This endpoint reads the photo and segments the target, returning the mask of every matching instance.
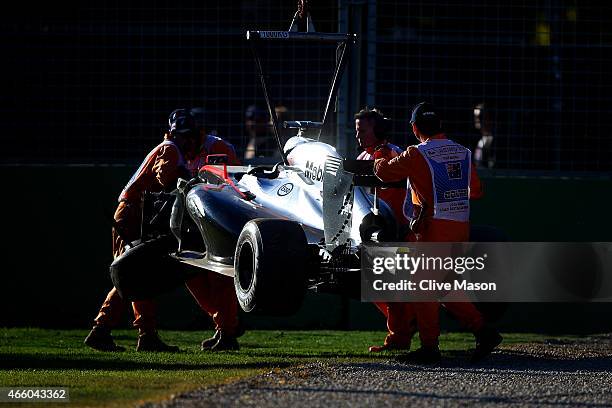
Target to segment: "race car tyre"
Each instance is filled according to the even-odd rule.
[[[163,293],[168,292],[181,285],[188,279],[193,276],[193,269],[182,264],[168,255],[175,242],[174,237],[162,236],[154,239],[138,242],[113,261],[110,267],[110,274],[113,284],[117,289],[122,298],[128,301],[144,300],[152,298]]]
[[[295,313],[301,306],[306,288],[306,273],[310,254],[305,234],[301,226],[293,221],[278,219],[255,219],[248,222],[244,227],[238,239],[234,258],[235,268],[234,284],[238,301],[243,310],[247,312],[258,312],[271,315],[290,315]]]

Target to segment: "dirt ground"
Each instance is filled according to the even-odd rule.
[[[574,340],[550,340],[540,343],[527,343],[502,346],[483,363],[471,365],[468,352],[447,353],[441,364],[434,366],[420,366],[401,364],[391,359],[386,361],[333,364],[319,362],[282,370],[275,370],[259,376],[222,386],[202,389],[175,396],[169,401],[147,407],[190,407],[251,406],[255,407],[404,406],[414,405],[423,406],[577,406],[599,407],[612,406],[612,334],[586,337]]]

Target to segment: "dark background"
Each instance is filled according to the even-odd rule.
[[[557,0],[506,2],[499,0],[483,2],[447,1],[310,1],[317,30],[337,32],[339,25],[359,34],[358,51],[351,62],[351,69],[358,72],[343,89],[352,106],[377,105],[394,120],[394,137],[399,144],[405,144],[410,108],[426,98],[441,107],[449,134],[473,148],[479,137],[472,120],[472,107],[483,102],[492,109],[498,161],[495,167],[503,169],[608,172],[612,169],[611,122],[608,116],[612,106],[610,73],[612,69],[612,6],[604,2]],[[205,106],[209,112],[209,127],[234,142],[240,152],[244,146],[244,111],[250,104],[264,104],[244,34],[247,29],[287,29],[296,7],[295,2],[230,0],[199,2],[100,1],[93,3],[61,1],[40,6],[12,2],[0,24],[0,43],[3,53],[2,95],[0,113],[6,138],[1,163],[111,163],[136,162],[159,138],[169,112],[180,106]],[[284,104],[295,118],[316,118],[323,106],[333,61],[333,48],[296,46],[263,52],[276,102]],[[352,122],[346,121],[345,137],[351,138]],[[341,150],[351,151],[352,143],[340,143]]]
[[[185,3],[105,1],[90,3],[59,1],[40,6],[25,3],[9,5],[0,24],[2,55],[0,117],[4,132],[0,159],[3,190],[0,211],[4,219],[3,269],[0,326],[87,327],[111,284],[106,269],[110,259],[110,222],[118,193],[145,154],[161,139],[168,113],[179,106],[204,106],[208,113],[208,127],[233,142],[240,153],[245,145],[244,111],[251,104],[264,105],[252,58],[243,36],[246,29],[288,29],[296,2],[230,0]],[[612,152],[611,139],[612,5],[593,1],[477,2],[455,1],[330,1],[310,1],[317,30],[336,32],[340,25],[360,35],[341,93],[344,103],[335,119],[340,124],[337,146],[347,157],[354,154],[352,111],[367,104],[379,106],[394,121],[393,136],[397,144],[413,143],[408,134],[408,118],[412,105],[427,99],[439,106],[451,137],[473,148],[480,135],[473,126],[473,106],[484,101],[492,109],[497,161],[492,169],[481,169],[487,197],[474,205],[473,221],[501,227],[516,241],[610,241],[611,221],[608,210],[611,190]],[[316,119],[323,107],[333,65],[333,48],[282,47],[262,52],[273,87],[273,96],[297,119]],[[514,305],[501,323],[505,329],[567,332],[610,331],[610,305],[550,305]],[[252,327],[384,328],[384,323],[372,306],[330,296],[310,296],[301,312],[291,319],[245,318]],[[161,327],[202,328],[209,324],[182,289],[160,299]]]

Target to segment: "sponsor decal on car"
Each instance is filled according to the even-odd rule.
[[[278,189],[277,194],[279,196],[285,196],[292,192],[294,186],[293,183],[287,183],[285,184],[284,184]]]
[[[324,165],[322,164],[315,164],[314,162],[308,161],[306,163],[306,168],[305,173],[306,177],[307,177],[314,181],[322,181],[323,175]]]

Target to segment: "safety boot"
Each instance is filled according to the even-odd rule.
[[[441,360],[441,353],[437,347],[422,347],[418,349],[409,353],[398,357],[397,361],[402,363],[415,364],[425,365],[426,364],[438,364]]]
[[[201,350],[204,351],[210,350],[218,341],[221,336],[221,332],[220,330],[216,330],[213,336],[210,338],[203,340],[201,344]]]
[[[479,332],[475,334],[476,340],[476,347],[474,352],[471,358],[471,362],[476,363],[481,361],[487,357],[498,345],[502,342],[503,338],[495,329],[489,327],[485,327]]]
[[[369,347],[368,351],[372,353],[376,353],[386,351],[399,351],[406,350],[404,351],[410,350],[410,343],[406,344],[390,343],[385,342],[383,345],[374,345]]]
[[[220,331],[219,337],[217,341],[209,350],[215,352],[219,351],[239,350],[239,346],[236,335],[229,335]]]
[[[102,326],[94,326],[90,332],[84,340],[84,344],[95,350],[107,352],[120,352],[125,351],[125,348],[116,344],[115,343],[110,330]]]
[[[179,346],[168,345],[161,340],[156,332],[146,332],[139,334],[138,338],[138,342],[136,347],[136,351],[157,352],[179,352]]]

